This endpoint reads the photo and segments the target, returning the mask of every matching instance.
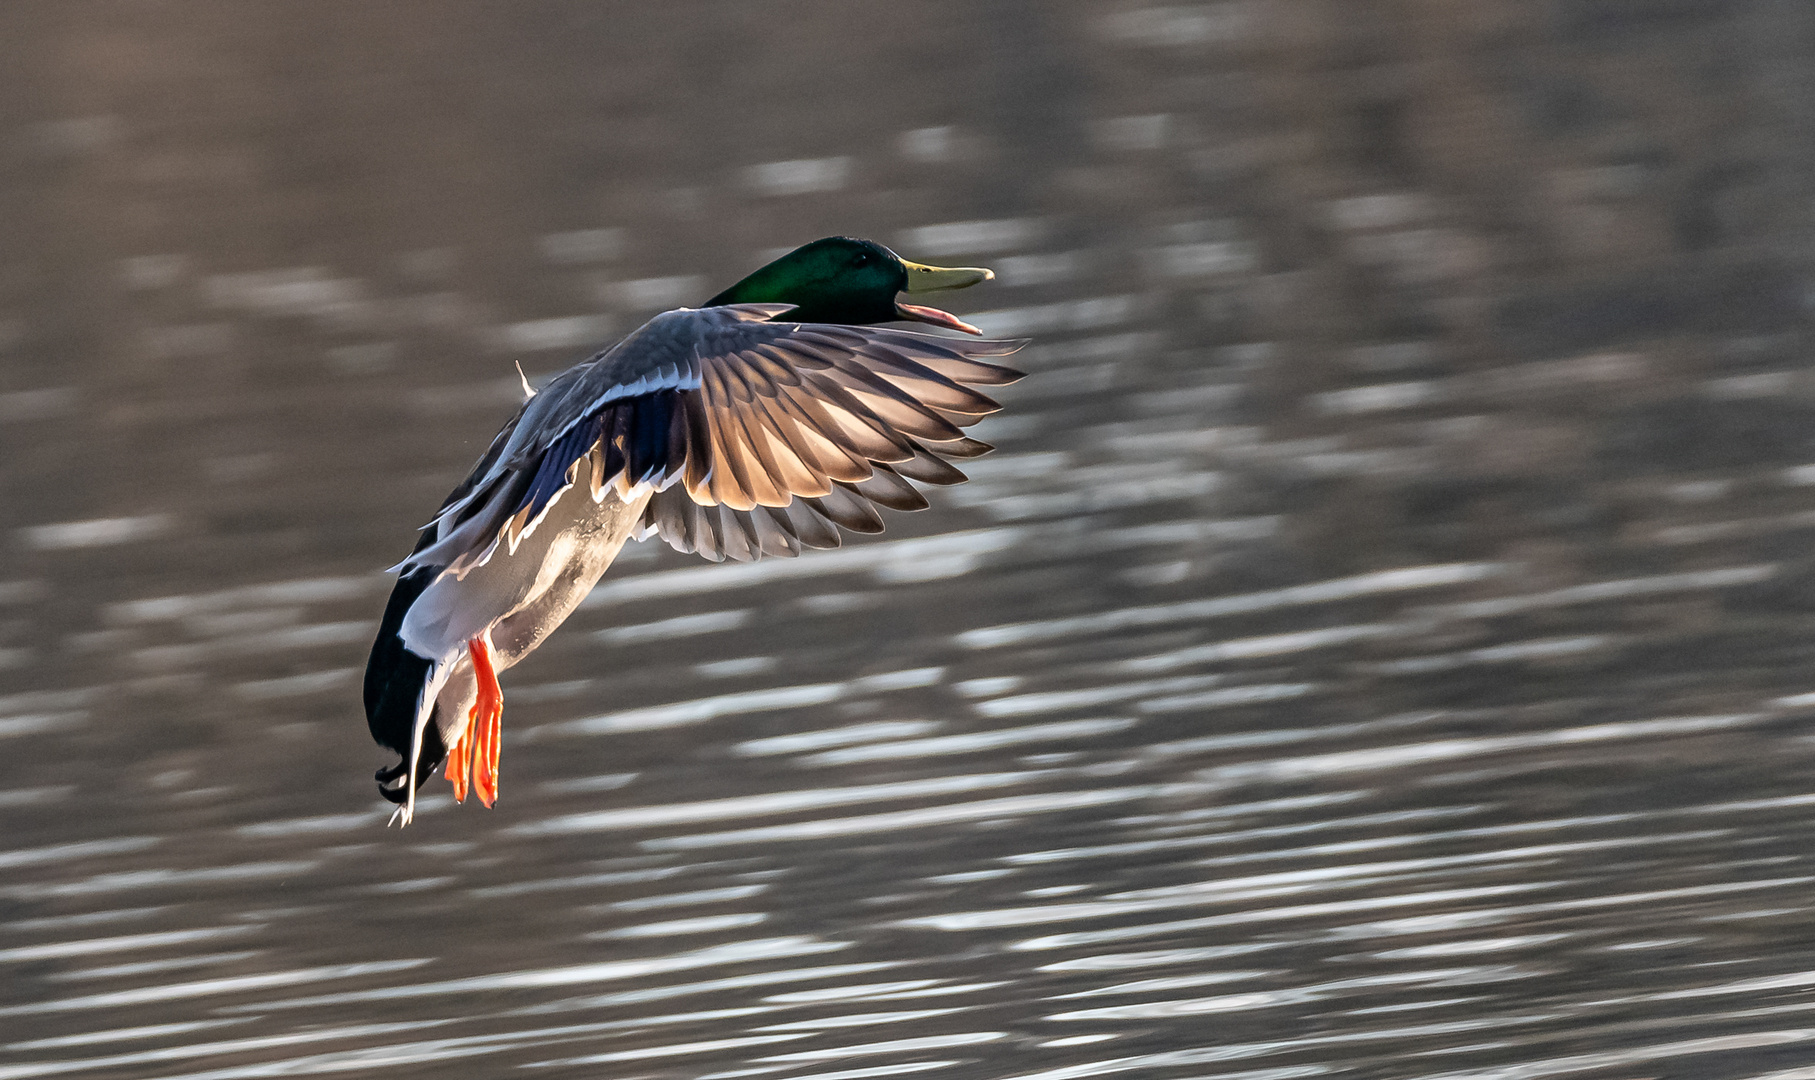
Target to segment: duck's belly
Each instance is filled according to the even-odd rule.
[[[511,552],[501,546],[487,563],[458,578],[446,574],[430,585],[412,605],[398,633],[409,650],[434,661],[453,662],[469,640],[490,630],[496,668],[509,668],[531,651],[571,613],[604,573],[634,529],[648,498],[646,494],[626,504],[611,490],[596,504],[582,486],[568,489],[548,510],[545,519]],[[465,682],[471,683],[470,667]]]
[[[651,495],[645,493],[627,504],[608,492],[602,504],[593,504],[588,495],[581,491],[573,500],[599,512],[591,521],[555,539],[543,560],[535,585],[524,599],[491,630],[497,669],[509,668],[535,648],[574,611],[593,588],[632,534]]]

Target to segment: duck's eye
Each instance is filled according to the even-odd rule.
[[[855,266],[864,266],[871,262],[871,255],[868,253],[859,253],[853,257],[852,264]]]

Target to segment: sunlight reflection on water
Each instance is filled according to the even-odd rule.
[[[389,8],[302,26],[198,8],[183,30],[89,12],[7,25],[45,63],[5,70],[0,140],[21,223],[44,250],[0,256],[0,476],[17,511],[0,588],[0,970],[0,1077],[123,1075],[211,1080],[407,1070],[834,1080],[885,1077],[1531,1080],[1576,1076],[1807,1080],[1810,693],[1807,536],[1814,520],[1800,210],[1807,202],[1801,8],[1574,3],[1441,14],[1231,3],[1034,5],[991,1],[914,23],[870,3],[784,20],[516,12],[429,26]],[[986,330],[1036,337],[979,436],[1002,447],[885,537],[795,559],[715,567],[635,544],[561,632],[507,679],[503,801],[486,814],[431,785],[408,832],[384,829],[356,700],[391,561],[522,394],[605,339],[737,277],[774,249],[832,231],[876,235],[912,258],[989,263],[999,279],[949,302]]]

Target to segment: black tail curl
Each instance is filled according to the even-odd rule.
[[[421,696],[433,663],[405,648],[398,632],[410,606],[437,576],[438,570],[422,569],[401,577],[393,590],[366,668],[364,684],[364,702],[371,736],[380,745],[398,753],[402,759],[396,765],[379,769],[375,775],[382,796],[393,803],[403,804],[409,792],[404,779],[408,768],[411,741]],[[414,787],[421,788],[448,753],[433,716],[423,735]]]

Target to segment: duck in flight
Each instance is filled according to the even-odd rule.
[[[840,545],[840,531],[882,532],[878,507],[913,511],[929,504],[909,480],[942,486],[966,479],[947,459],[968,459],[991,449],[960,430],[1000,407],[974,387],[1010,384],[1022,373],[989,361],[1019,349],[1024,342],[961,339],[879,327],[883,322],[914,321],[980,335],[980,331],[941,309],[902,302],[897,295],[961,288],[992,279],[990,270],[916,265],[875,242],[839,237],[815,241],[763,267],[697,308],[659,314],[623,340],[557,376],[524,403],[445,502],[402,564],[368,662],[363,696],[371,735],[402,760],[376,774],[381,795],[399,806],[392,820],[410,823],[418,789],[444,760],[458,801],[471,789],[488,808],[496,799],[503,696],[495,674],[523,659],[579,605],[628,539],[658,536],[680,551],[744,561]]]

